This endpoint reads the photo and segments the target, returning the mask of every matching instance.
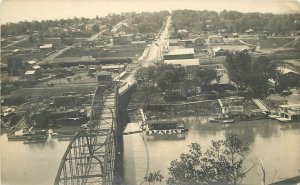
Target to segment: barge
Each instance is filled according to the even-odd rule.
[[[146,134],[150,135],[153,134],[180,134],[184,133],[187,129],[186,130],[185,125],[183,122],[173,121],[159,121],[151,122],[151,121],[146,123]]]
[[[20,133],[11,133],[7,136],[9,141],[24,141],[24,144],[31,143],[34,141],[40,141],[45,142],[47,140],[48,134],[47,130],[34,130],[28,129],[30,130],[24,130]]]

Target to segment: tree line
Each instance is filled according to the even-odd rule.
[[[300,24],[295,23],[300,20],[300,13],[290,14],[283,14],[261,13],[243,13],[235,11],[230,11],[224,10],[219,13],[214,11],[210,11],[204,10],[205,11],[185,10],[176,10],[172,12],[172,23],[175,29],[182,29],[186,28],[190,31],[194,32],[205,31],[215,31],[221,29],[227,29],[231,32],[235,32],[244,33],[248,29],[252,29],[258,32],[262,32],[277,33],[284,34],[296,30],[300,30]]]
[[[135,78],[139,83],[144,93],[145,103],[148,106],[150,103],[150,98],[152,94],[155,89],[163,93],[166,101],[179,100],[183,100],[187,98],[187,96],[192,96],[196,94],[198,88],[210,83],[214,80],[219,80],[220,76],[215,69],[204,69],[198,68],[188,69],[188,70],[181,66],[176,66],[168,64],[160,64],[155,66],[143,67],[138,70],[135,75]],[[187,76],[191,76],[188,79]]]
[[[95,33],[100,31],[99,26],[104,25],[109,29],[110,29],[119,22],[124,20],[130,24],[130,26],[135,27],[134,31],[141,33],[145,33],[156,32],[160,29],[166,16],[171,14],[167,11],[161,11],[157,12],[149,13],[151,12],[134,13],[112,14],[108,16],[103,17],[89,18],[83,18],[85,17],[79,18],[75,17],[72,19],[48,20],[38,21],[21,21],[17,23],[8,23],[4,25],[1,25],[1,34],[3,38],[4,38],[10,35],[13,36],[31,33],[31,32],[35,31],[42,32],[46,32],[50,27],[54,27],[67,28],[72,25],[76,25],[79,28],[83,28],[85,24],[94,24],[92,29]]]

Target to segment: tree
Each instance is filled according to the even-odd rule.
[[[164,65],[155,66],[151,66],[144,68],[140,68],[135,75],[135,79],[140,80],[141,80],[145,83],[153,87],[157,84],[158,88],[164,91],[171,89],[173,88],[174,83],[179,82],[183,80],[185,75],[185,71],[183,67],[180,67],[176,68],[172,65],[168,65],[162,64]]]
[[[219,80],[220,78],[220,76],[218,76],[217,71],[213,69],[197,69],[195,72],[194,79],[195,83],[199,85],[204,85],[210,83],[214,80]]]
[[[100,29],[98,24],[94,24],[92,27],[93,32],[96,33],[100,32]]]
[[[150,185],[150,183],[154,184],[156,182],[161,182],[164,177],[161,175],[160,170],[152,172],[150,170],[150,173],[146,176],[144,177],[145,181],[149,183],[149,185]]]
[[[232,132],[225,134],[225,140],[212,141],[212,146],[204,153],[202,153],[200,145],[196,143],[192,143],[189,147],[189,153],[185,154],[181,154],[180,158],[175,160],[171,162],[171,166],[169,169],[169,174],[170,176],[167,180],[167,184],[178,185],[185,185],[218,184],[240,184],[242,180],[245,176],[254,166],[244,171],[244,164],[245,158],[249,150],[248,146],[242,142],[236,134]]]
[[[225,64],[228,72],[229,78],[233,81],[240,87],[246,87],[249,91],[248,90],[249,95],[256,97],[262,97],[267,94],[268,86],[268,80],[271,78],[275,80],[277,79],[276,68],[277,68],[276,64],[267,57],[263,56],[255,57],[251,56],[245,52],[240,52],[242,53],[230,54],[226,57]]]

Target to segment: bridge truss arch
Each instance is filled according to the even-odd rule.
[[[91,107],[91,115],[87,130],[78,132],[70,142],[64,154],[56,176],[54,184],[57,185],[74,185],[97,184],[109,185],[113,184],[114,178],[114,168],[116,140],[115,139],[115,114],[117,94],[115,91],[103,93],[100,87],[98,87],[94,94]]]

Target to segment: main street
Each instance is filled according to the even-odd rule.
[[[137,67],[131,71],[129,75],[122,81],[126,83],[121,87],[119,89],[119,93],[121,94],[126,91],[129,87],[133,85],[135,82],[134,76],[137,70],[141,67],[146,67],[151,65],[155,65],[160,61],[162,61],[162,52],[167,43],[169,36],[169,30],[168,32],[171,22],[171,16],[168,16],[161,29],[157,35],[157,40],[150,45],[147,46],[144,51],[142,55],[134,64],[137,63],[139,67]]]

